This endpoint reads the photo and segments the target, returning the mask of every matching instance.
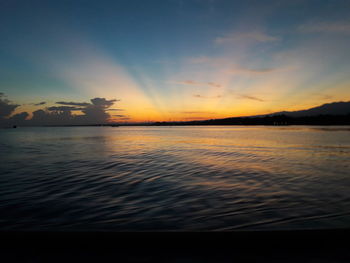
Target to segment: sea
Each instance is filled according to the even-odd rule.
[[[16,129],[0,129],[0,230],[5,231],[208,231],[263,230],[326,229],[350,228],[350,126],[121,126],[117,127],[20,127]]]

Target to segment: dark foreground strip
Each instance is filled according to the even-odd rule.
[[[350,262],[350,229],[341,229],[339,230],[314,230],[292,231],[256,231],[224,232],[97,232],[1,232],[0,262],[6,262],[323,262]]]

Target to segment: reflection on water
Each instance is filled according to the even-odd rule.
[[[7,230],[175,230],[293,229],[300,228],[333,228],[350,226],[350,127],[257,127],[227,126],[175,127],[81,127],[0,129],[0,230]]]

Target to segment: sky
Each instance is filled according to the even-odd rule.
[[[171,121],[197,120],[264,114],[286,110],[300,110],[335,101],[350,101],[350,0],[270,1],[173,0],[81,1],[35,1],[0,0],[0,118],[6,119],[10,118],[55,123],[59,120],[63,122],[91,123],[101,121],[122,122]]]

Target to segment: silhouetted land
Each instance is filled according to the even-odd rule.
[[[262,115],[242,117],[232,117],[220,119],[197,120],[189,121],[159,122],[129,123],[110,123],[104,122],[92,124],[73,124],[71,123],[66,125],[62,124],[44,124],[38,125],[38,123],[34,123],[29,120],[24,121],[21,123],[17,123],[7,120],[4,121],[3,126],[7,128],[14,128],[18,126],[38,126],[63,127],[102,126],[116,127],[121,126],[162,126],[185,125],[350,125],[350,102],[333,102],[305,110],[295,111],[285,111]]]
[[[200,121],[176,122],[156,122],[150,125],[162,126],[160,125],[350,125],[350,114],[345,115],[323,115],[313,116],[297,117],[293,117],[285,115],[268,116],[260,117],[238,117],[219,119],[215,119]]]
[[[304,110],[296,111],[286,111],[256,116],[242,117],[235,117],[220,119],[214,119],[199,121],[175,122],[157,122],[152,125],[350,125],[350,102],[334,102]]]
[[[92,125],[95,126],[148,126],[157,126],[180,125],[350,125],[350,102],[334,102],[325,104],[305,110],[295,111],[285,111],[262,115],[243,117],[236,117],[217,119],[177,122],[159,122],[118,124]]]
[[[136,123],[115,123],[97,124],[75,125],[42,125],[48,127],[108,127],[131,126],[185,126],[198,125],[196,126],[205,125],[270,125],[274,126],[299,125],[350,125],[350,114],[346,115],[321,115],[315,116],[293,117],[285,115],[281,115],[258,117],[236,117],[220,119],[216,119],[188,121],[166,122],[158,122]]]

